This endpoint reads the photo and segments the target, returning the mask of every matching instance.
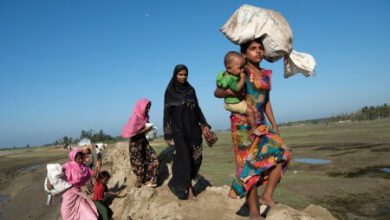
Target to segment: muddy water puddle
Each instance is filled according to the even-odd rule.
[[[390,168],[382,168],[379,170],[385,173],[390,173]]]
[[[10,195],[0,194],[0,203],[2,203],[6,201],[10,198]]]

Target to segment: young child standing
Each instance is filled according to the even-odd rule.
[[[129,143],[129,149],[131,166],[132,170],[137,177],[136,187],[141,187],[143,184],[148,186],[155,187],[157,186],[157,175],[159,164],[157,153],[153,149],[144,135],[152,129],[152,125],[148,123],[149,119],[149,111],[151,106],[151,102],[145,98],[138,100],[131,116],[128,122],[124,127],[122,131],[122,137],[126,138],[130,138]]]
[[[224,64],[226,70],[217,75],[217,87],[224,89],[229,89],[237,93],[242,93],[245,86],[245,76],[244,69],[246,62],[244,57],[240,53],[233,51],[229,51],[224,58]],[[256,135],[260,136],[260,131],[257,130],[256,127],[254,112],[247,104],[245,100],[237,96],[229,96],[224,99],[225,105],[225,109],[229,111],[247,115],[248,122],[251,127],[251,132]]]
[[[107,220],[111,219],[112,213],[112,212],[109,207],[107,207],[104,203],[104,195],[107,191],[107,193],[113,195],[117,195],[117,193],[112,192],[108,190],[107,184],[111,176],[109,172],[105,171],[100,172],[100,167],[97,169],[98,175],[95,176],[95,180],[93,197],[92,199],[96,207],[99,214],[99,217],[103,220]]]
[[[82,151],[84,154],[83,160],[84,159],[83,163],[92,170],[94,168],[94,164],[95,160],[91,150],[90,147],[86,146],[85,146]],[[92,177],[89,182],[86,185],[84,189],[85,193],[90,194],[92,191],[93,193],[93,182]]]

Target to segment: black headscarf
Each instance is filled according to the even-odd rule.
[[[177,106],[187,103],[193,103],[197,104],[197,100],[194,88],[187,81],[184,83],[180,83],[176,78],[178,73],[182,70],[186,70],[188,74],[188,68],[184,65],[180,64],[176,66],[175,66],[174,70],[173,75],[167,87],[165,92],[164,107]]]

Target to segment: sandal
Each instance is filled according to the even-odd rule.
[[[266,218],[267,215],[271,208],[271,206],[265,204],[261,204],[259,208],[260,214],[262,217]]]
[[[238,215],[244,217],[248,217],[249,215],[249,207],[246,202],[245,202],[236,213],[236,215]]]
[[[236,215],[238,215],[244,217],[248,217],[249,215],[249,205],[248,207],[247,203],[244,203],[236,213]],[[261,216],[265,218],[269,211],[270,211],[271,207],[271,206],[265,204],[261,204],[260,202],[259,211]]]

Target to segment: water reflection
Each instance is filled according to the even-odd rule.
[[[333,161],[325,159],[308,158],[294,158],[293,161],[295,162],[308,164],[321,165],[329,164]]]
[[[0,194],[0,203],[1,203],[8,200],[10,197],[10,195],[8,195]]]
[[[390,168],[384,168],[380,169],[381,171],[386,173],[390,173]]]

